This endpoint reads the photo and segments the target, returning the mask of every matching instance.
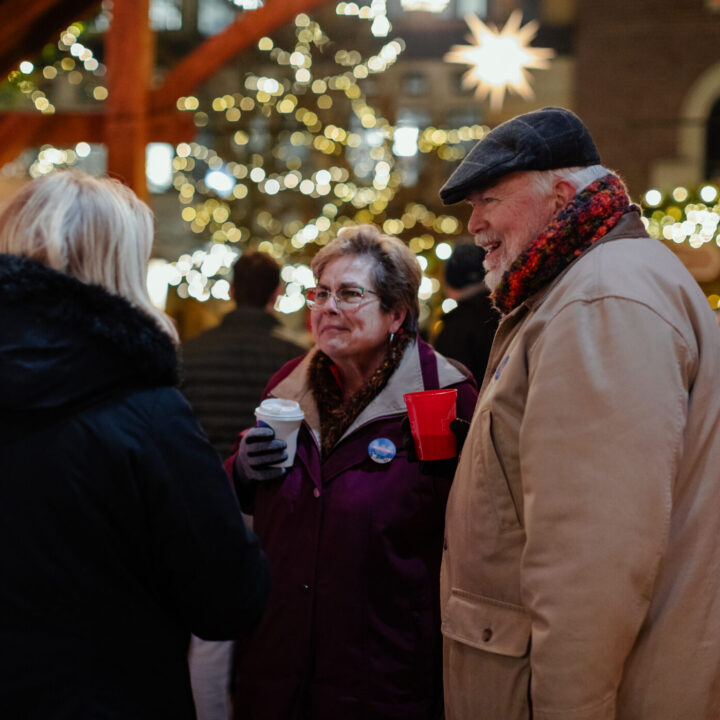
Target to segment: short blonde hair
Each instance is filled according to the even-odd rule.
[[[372,277],[375,291],[379,296],[381,308],[386,313],[393,309],[398,308],[406,311],[406,316],[403,326],[406,332],[416,333],[418,329],[419,306],[418,295],[422,274],[417,258],[402,241],[397,238],[381,233],[376,226],[368,224],[346,227],[340,230],[336,238],[318,252],[312,260],[311,267],[316,278],[320,278],[327,264],[341,256],[354,255],[365,255],[373,260]]]
[[[146,285],[146,274],[153,241],[153,216],[149,208],[127,187],[112,179],[98,179],[77,170],[67,170],[29,182],[0,213],[0,252],[29,257],[85,283],[100,285],[110,292],[121,296],[153,318],[161,329],[177,341],[177,331],[171,319],[151,304]]]

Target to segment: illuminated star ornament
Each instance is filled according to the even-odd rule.
[[[521,28],[522,12],[514,9],[502,30],[486,25],[474,14],[467,15],[465,19],[472,33],[468,38],[472,45],[455,45],[443,58],[448,62],[467,64],[472,67],[463,75],[462,86],[468,88],[476,87],[475,95],[482,98],[489,97],[491,108],[497,110],[501,108],[506,89],[511,89],[526,100],[533,98],[528,69],[545,69],[549,67],[549,61],[555,54],[552,49],[530,47],[530,43],[535,36],[539,26],[537,21],[531,21]]]

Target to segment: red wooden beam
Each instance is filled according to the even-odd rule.
[[[190,95],[201,83],[210,77],[241,51],[282,25],[291,20],[298,14],[327,3],[330,0],[267,0],[266,5],[258,10],[243,12],[234,22],[221,32],[209,38],[205,42],[176,65],[166,76],[162,84],[151,93],[151,108],[157,109],[174,107],[178,97]]]
[[[79,142],[98,143],[106,143],[106,118],[100,114],[60,112],[50,115],[31,113],[0,113],[0,136],[5,140],[0,145],[0,166],[15,159],[24,149],[48,144],[62,148],[72,147]],[[175,145],[182,142],[192,142],[197,132],[190,113],[169,112],[153,114],[147,118],[147,128],[148,142],[165,142]]]
[[[1,0],[0,5],[0,76],[5,76],[16,67],[21,60],[30,59],[38,54],[46,43],[56,41],[58,34],[73,22],[81,19],[99,8],[100,4],[99,0]]]
[[[105,142],[108,148],[108,172],[130,185],[140,197],[146,197],[145,166],[145,145],[151,141],[176,143],[193,140],[195,129],[190,115],[174,112],[177,98],[191,93],[237,54],[297,15],[329,2],[329,0],[268,0],[266,5],[256,11],[247,11],[222,32],[210,38],[184,59],[168,74],[160,87],[150,93],[149,87],[153,58],[152,35],[147,18],[149,0],[124,0],[114,3],[111,24],[105,43],[105,62],[108,68],[108,97],[105,114],[57,113],[50,115],[31,113],[0,113],[0,165],[13,159],[25,148],[45,144],[67,147],[82,141],[93,143]],[[0,4],[0,70],[5,62],[8,72],[24,57],[32,55],[52,35],[99,3],[95,0],[6,0]]]
[[[105,38],[105,63],[108,69],[108,99],[106,103],[105,135],[108,151],[108,174],[120,179],[128,185],[144,200],[147,196],[145,169],[145,150],[148,138],[147,117],[149,98],[149,82],[151,75],[153,60],[152,32],[148,23],[149,0],[124,0],[113,4],[111,24]]]

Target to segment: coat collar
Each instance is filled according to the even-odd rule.
[[[360,427],[379,418],[407,413],[403,394],[425,390],[420,354],[420,343],[415,341],[408,346],[398,367],[390,377],[385,387],[358,416],[342,437],[345,437]],[[320,427],[319,413],[308,380],[308,371],[313,358],[318,348],[311,349],[289,375],[279,382],[270,392],[270,396],[294,400],[299,403],[305,415],[305,421],[319,443]],[[437,364],[438,386],[442,388],[464,381],[467,377],[458,368],[438,353],[433,353]]]
[[[569,270],[581,259],[598,247],[610,242],[622,239],[647,236],[647,232],[642,222],[638,206],[632,204],[630,211],[623,215],[617,223],[606,235],[590,246],[542,289],[529,298],[508,315],[508,317],[515,314],[524,315],[527,310],[531,311],[543,302],[545,298],[560,281]],[[521,308],[525,308],[522,312],[518,312]]]
[[[47,348],[47,336],[60,337],[65,345],[75,347],[78,357],[92,353],[99,359],[107,356],[109,365],[121,365],[123,375],[130,381],[144,384],[173,385],[177,383],[177,362],[175,348],[171,339],[157,324],[153,318],[122,297],[109,292],[102,287],[85,283],[30,258],[0,253],[0,312],[7,313],[12,322],[6,323],[0,335],[0,359],[11,364],[18,354],[36,353]],[[2,353],[7,343],[13,346],[14,352]],[[45,353],[51,361],[53,354],[49,351]],[[57,370],[63,372],[67,368],[58,366]],[[96,371],[100,374],[104,371],[99,366]]]
[[[616,225],[603,237],[589,247],[566,267],[542,289],[522,302],[509,313],[501,318],[491,351],[490,359],[488,363],[482,385],[484,387],[488,379],[495,372],[497,364],[506,352],[510,342],[514,336],[514,329],[531,313],[543,303],[545,299],[577,262],[587,255],[606,243],[621,239],[639,237],[647,237],[647,233],[640,217],[640,209],[632,204],[630,211],[620,218]]]

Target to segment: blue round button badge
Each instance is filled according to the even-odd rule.
[[[376,438],[369,443],[368,450],[368,454],[373,461],[380,464],[385,464],[391,461],[396,456],[396,446],[392,441],[386,438]]]

